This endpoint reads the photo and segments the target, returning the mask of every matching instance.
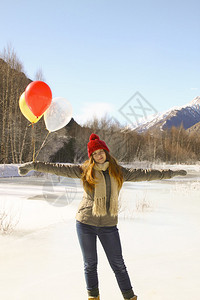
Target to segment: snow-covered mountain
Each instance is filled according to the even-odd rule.
[[[179,107],[174,107],[167,111],[163,113],[158,113],[154,116],[152,120],[148,121],[145,122],[136,127],[134,130],[140,133],[143,132],[150,130],[152,131],[169,129],[173,126],[178,127],[182,124],[185,129],[187,129],[191,127],[197,123],[200,122],[200,96],[198,96],[195,98],[189,103],[183,106]]]

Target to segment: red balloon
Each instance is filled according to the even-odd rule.
[[[41,81],[36,81],[32,82],[26,87],[25,92],[25,99],[26,103],[34,115],[37,117],[41,116],[47,109],[50,105],[52,100],[52,93],[50,88],[45,82]]]

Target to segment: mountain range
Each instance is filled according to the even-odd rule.
[[[137,127],[133,129],[139,133],[140,133],[148,131],[162,131],[168,129],[169,129],[174,126],[176,127],[183,126],[184,129],[187,130],[191,128],[195,130],[200,129],[200,125],[195,127],[193,126],[196,125],[200,122],[200,96],[196,96],[191,102],[186,105],[179,107],[174,107],[163,113],[158,113],[154,115],[152,119],[142,123],[137,126]]]

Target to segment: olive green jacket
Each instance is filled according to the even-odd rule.
[[[115,226],[118,221],[118,217],[111,217],[108,210],[109,208],[109,200],[111,192],[110,183],[109,172],[103,172],[105,178],[106,186],[106,192],[107,210],[108,212],[106,216],[101,217],[97,217],[92,215],[92,209],[94,201],[94,192],[90,192],[84,188],[83,198],[79,206],[78,211],[76,217],[77,220],[83,223],[95,226]],[[172,170],[165,170],[143,169],[138,169],[126,168],[121,166],[123,177],[123,181],[135,182],[138,181],[148,181],[153,180],[168,179],[176,175],[178,175],[177,172],[173,172]],[[82,170],[81,165],[74,164],[70,165],[63,164],[38,162],[34,162],[32,165],[36,171],[54,174],[60,176],[75,178],[81,178]]]

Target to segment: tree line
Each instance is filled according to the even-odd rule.
[[[183,126],[177,127],[173,127],[167,130],[154,132],[148,131],[144,133],[137,133],[136,131],[124,128],[117,122],[106,116],[100,120],[96,119],[85,124],[84,125],[85,130],[76,136],[76,141],[74,141],[75,157],[75,161],[80,162],[87,158],[86,148],[87,146],[89,135],[93,132],[99,135],[108,145],[111,152],[119,161],[124,162],[144,161],[155,162],[178,163],[193,163],[200,160],[200,142],[198,132],[189,132],[184,129]]]
[[[167,130],[141,133],[122,127],[117,121],[106,116],[100,120],[95,118],[91,121],[85,123],[82,127],[75,124],[73,128],[66,126],[66,130],[68,138],[68,141],[55,155],[51,156],[52,161],[57,162],[57,161],[68,162],[69,156],[70,154],[70,162],[82,163],[83,161],[87,159],[87,145],[90,134],[95,133],[99,135],[101,139],[105,141],[109,148],[112,154],[116,157],[118,161],[127,163],[137,161],[141,161],[175,163],[195,163],[200,160],[200,142],[198,132],[187,132],[182,126],[178,127],[173,127]]]

